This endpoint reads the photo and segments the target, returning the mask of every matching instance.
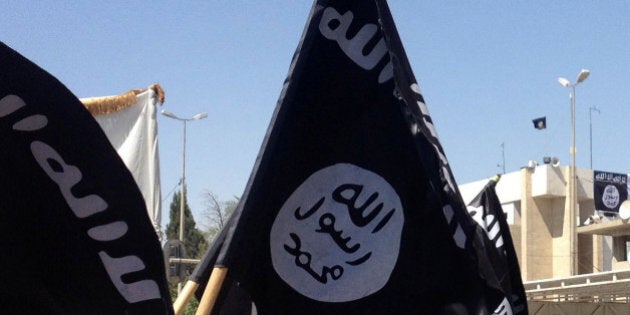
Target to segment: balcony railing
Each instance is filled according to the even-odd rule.
[[[630,270],[623,270],[621,271],[615,271],[589,274],[560,278],[531,281],[524,282],[524,286],[527,294],[528,301],[578,302],[599,303],[599,302],[614,303],[630,303]]]

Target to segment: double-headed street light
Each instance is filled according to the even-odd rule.
[[[178,120],[183,122],[183,137],[182,170],[181,190],[180,203],[180,210],[179,235],[179,239],[183,244],[184,240],[184,203],[186,195],[185,174],[186,147],[186,123],[190,121],[203,119],[207,117],[207,113],[201,113],[197,114],[190,118],[181,118],[172,113],[162,109],[161,114],[165,116],[173,119]]]
[[[570,271],[571,275],[576,275],[578,271],[576,254],[577,252],[577,242],[576,227],[577,223],[576,219],[577,197],[576,172],[576,162],[575,157],[576,153],[575,110],[575,87],[586,79],[589,75],[590,71],[586,69],[582,69],[577,78],[575,83],[571,83],[568,79],[562,77],[558,78],[558,82],[563,86],[572,88],[572,91],[570,95],[571,111],[571,128],[572,140],[570,149],[571,161],[568,183],[568,189],[566,199],[565,208],[568,208],[569,219],[570,219],[568,231],[570,235]]]

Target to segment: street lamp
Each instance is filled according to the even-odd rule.
[[[576,218],[577,191],[576,178],[576,162],[575,157],[576,153],[575,116],[575,87],[586,79],[589,75],[590,71],[586,69],[582,69],[577,78],[576,83],[572,83],[567,79],[562,77],[558,78],[558,82],[565,87],[569,87],[573,90],[570,95],[571,111],[571,128],[572,140],[570,149],[571,163],[569,171],[568,188],[565,206],[568,210],[569,217],[570,219],[568,231],[570,235],[570,261],[571,259],[570,269],[571,275],[576,275],[578,270],[577,265],[576,253],[577,247],[576,226],[577,225]]]
[[[178,120],[183,122],[183,137],[182,170],[182,180],[181,182],[182,186],[180,200],[180,210],[179,235],[179,239],[183,244],[184,240],[184,202],[186,194],[185,176],[186,144],[186,125],[188,121],[198,120],[203,119],[207,117],[207,113],[201,113],[197,114],[190,118],[181,118],[172,113],[162,109],[161,114],[165,116],[173,119]]]

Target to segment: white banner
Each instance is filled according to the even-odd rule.
[[[156,232],[161,241],[161,191],[159,167],[159,158],[157,134],[157,122],[156,118],[158,101],[158,93],[151,87],[135,95],[136,102],[126,107],[118,105],[118,110],[106,114],[94,115],[98,123],[105,132],[109,140],[131,172],[143,195],[149,216]],[[93,98],[80,100],[84,103],[105,98]]]

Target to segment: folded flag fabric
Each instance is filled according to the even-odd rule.
[[[512,314],[509,299],[492,269],[482,265],[496,260],[486,255],[497,255],[492,242],[468,213],[460,195],[433,123],[411,69],[385,1],[315,1],[293,60],[272,120],[245,192],[230,222],[195,273],[201,285],[197,294],[201,296],[212,267],[228,268],[213,314],[221,314],[221,307],[233,304],[235,298],[253,306],[259,314],[449,314]]]
[[[13,314],[173,314],[172,306],[166,280],[162,252],[155,232],[148,217],[142,196],[131,175],[97,123],[75,96],[55,78],[4,44],[0,43],[0,167],[0,243],[5,252],[0,256],[0,310]]]

